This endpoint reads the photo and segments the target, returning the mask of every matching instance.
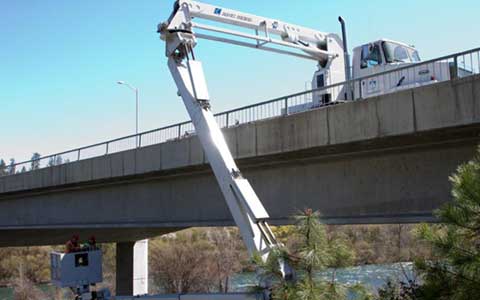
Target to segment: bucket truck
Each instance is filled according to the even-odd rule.
[[[250,184],[238,168],[211,110],[210,98],[201,62],[196,57],[194,51],[199,39],[203,39],[287,55],[314,61],[317,65],[312,81],[313,95],[311,107],[289,107],[289,113],[313,107],[373,96],[420,84],[449,79],[449,66],[444,64],[423,66],[417,73],[399,71],[396,77],[386,80],[380,76],[362,78],[420,61],[418,53],[413,47],[394,41],[383,39],[354,48],[351,69],[346,40],[345,25],[341,17],[343,39],[334,33],[327,33],[284,22],[276,19],[267,18],[190,0],[176,0],[172,13],[166,22],[159,24],[158,31],[165,44],[165,53],[170,71],[202,145],[228,207],[250,254],[258,254],[265,260],[273,250],[281,246],[275,237],[268,223],[269,215]],[[52,253],[52,282],[60,287],[71,287],[79,299],[110,299],[109,291],[103,290],[91,292],[90,287],[101,281],[101,252],[97,250],[83,253]],[[280,270],[286,279],[294,279],[294,271],[283,261],[279,261]],[[116,299],[158,299],[154,296],[116,297]],[[232,298],[225,296],[221,299],[249,299],[250,296],[233,295]],[[438,73],[445,78],[434,78],[431,68],[442,71]],[[180,294],[170,299],[183,299]],[[353,84],[349,79],[361,79]],[[216,24],[224,24],[229,27],[222,28]],[[207,24],[196,22],[207,19]],[[187,299],[197,299],[192,296]],[[197,295],[201,299],[207,298]],[[235,30],[230,27],[242,29]]]
[[[404,89],[450,79],[453,67],[444,61],[426,65],[410,70],[401,70],[387,76],[381,73],[420,62],[419,53],[413,46],[387,39],[382,39],[364,44],[354,48],[352,62],[348,54],[345,21],[339,16],[339,20],[342,25],[342,38],[334,33],[328,33],[288,23],[275,19],[267,18],[190,0],[177,0],[174,5],[174,10],[167,22],[158,25],[163,39],[176,28],[182,31],[184,37],[188,34],[192,35],[190,44],[192,49],[196,46],[198,38],[294,56],[315,61],[318,66],[311,81],[313,92],[312,102],[288,108],[288,114],[319,106],[340,103],[345,101],[371,97]],[[167,41],[167,52],[176,46]],[[206,20],[211,24],[202,24],[196,20]],[[354,83],[343,83],[354,79],[360,80]],[[231,26],[242,30],[231,30]],[[227,25],[221,27],[216,24]]]
[[[314,61],[319,66],[314,74],[312,82],[314,89],[343,82],[351,78],[348,54],[346,50],[345,29],[343,19],[339,18],[343,31],[343,41],[336,33],[327,33],[284,22],[276,19],[267,18],[190,0],[176,0],[172,13],[166,22],[159,24],[158,31],[165,42],[165,54],[168,59],[168,66],[182,98],[230,211],[250,254],[260,253],[265,260],[270,251],[279,246],[268,224],[269,215],[246,178],[242,174],[235,163],[210,107],[210,99],[202,65],[193,51],[198,44],[198,39],[203,39],[293,56]],[[412,47],[391,41],[383,40],[355,49],[353,63],[353,76],[360,76],[374,72],[374,60],[377,59],[377,66],[388,63],[390,67],[404,63],[419,61],[418,54]],[[325,104],[351,100],[355,97],[352,84],[343,85],[314,92],[313,102]],[[292,272],[286,264],[280,262],[284,277],[293,277]],[[390,60],[380,58],[383,52],[387,53]],[[207,19],[207,24],[199,22]],[[403,56],[396,56],[400,51]],[[384,71],[385,67],[376,71]],[[228,25],[222,27],[217,24]]]
[[[271,251],[279,246],[268,224],[269,215],[246,178],[242,174],[235,163],[220,129],[216,122],[210,106],[210,98],[201,62],[196,58],[194,49],[198,44],[198,39],[203,39],[293,56],[314,61],[318,67],[314,74],[312,82],[313,89],[344,82],[351,78],[348,53],[346,49],[345,26],[342,18],[338,18],[342,24],[343,40],[336,33],[327,33],[284,22],[276,19],[267,18],[190,0],[176,0],[172,13],[166,22],[159,24],[158,31],[165,42],[165,54],[168,59],[168,66],[178,89],[178,95],[182,98],[230,211],[250,254],[259,253],[265,260]],[[401,43],[385,40],[381,40],[355,49],[353,61],[353,75],[357,77],[379,72],[405,64],[419,61],[418,52],[413,48]],[[334,87],[314,92],[314,102],[325,104],[355,99],[354,86],[350,84],[344,84]],[[287,278],[293,277],[292,270],[284,262],[280,262],[282,273]],[[378,88],[369,91],[378,92]],[[368,83],[373,86],[372,79]],[[384,92],[387,87],[382,85]],[[403,78],[402,82],[410,80]],[[208,20],[202,24],[201,20]]]

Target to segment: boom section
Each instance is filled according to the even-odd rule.
[[[324,65],[339,55],[339,52],[331,52],[327,51],[327,41],[329,34],[300,26],[268,18],[189,0],[178,0],[175,4],[173,12],[168,21],[160,26],[159,32],[166,31],[172,32],[179,31],[194,33],[195,37],[273,52],[295,56],[320,62]],[[194,19],[201,19],[243,28],[253,30],[253,34],[235,30],[194,22]],[[194,29],[199,29],[208,33],[194,32]],[[211,33],[219,33],[227,36],[212,35]],[[269,47],[268,44],[274,45],[276,47]],[[245,40],[253,40],[253,42],[246,42]]]
[[[182,98],[196,131],[226,202],[235,222],[239,228],[243,239],[250,254],[257,253],[267,256],[270,249],[276,245],[274,236],[266,222],[269,216],[247,179],[242,176],[231,154],[224,137],[218,125],[210,108],[208,93],[201,62],[186,57],[182,58],[174,55],[168,58],[168,66],[177,86],[179,94]]]
[[[161,37],[166,43],[166,54],[169,68],[185,106],[188,112],[228,207],[250,255],[259,253],[263,260],[267,259],[272,250],[281,246],[277,241],[267,222],[269,215],[248,181],[243,177],[234,160],[210,107],[210,99],[201,61],[196,60],[193,50],[197,44],[197,37],[208,38],[207,35],[194,32],[193,27],[213,32],[225,33],[234,36],[254,39],[257,43],[252,45],[242,41],[229,40],[221,37],[208,36],[212,39],[260,49],[299,56],[319,61],[331,62],[331,59],[339,56],[321,49],[324,42],[331,46],[336,40],[333,36],[305,28],[274,20],[187,0],[178,0],[168,21],[158,26]],[[200,25],[191,21],[195,18],[201,18],[255,30],[255,35],[250,36],[246,33],[229,30],[207,25]],[[279,263],[281,272],[285,279],[290,280],[295,278],[294,270],[280,258]],[[273,48],[266,48],[267,43],[303,50],[304,54]],[[281,39],[273,39],[270,35],[278,35]],[[259,33],[263,31],[263,38]],[[337,50],[341,48],[331,47]]]

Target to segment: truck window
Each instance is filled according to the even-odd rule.
[[[413,62],[419,62],[421,61],[420,57],[418,53],[418,51],[410,49],[409,48],[410,55]]]
[[[382,63],[380,47],[376,44],[372,45],[373,44],[370,44],[362,46],[361,63],[361,69],[373,67],[381,64]]]
[[[417,51],[412,48],[406,47],[402,45],[390,42],[382,42],[382,47],[384,51],[386,60],[389,63],[399,62],[408,63],[412,63],[419,62],[420,58]]]
[[[324,77],[324,76],[325,75],[321,74],[317,76],[316,80],[316,84],[317,84],[316,88],[320,88],[325,86]]]

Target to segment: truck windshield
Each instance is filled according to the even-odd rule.
[[[390,42],[382,42],[383,52],[384,50],[386,60],[388,63],[401,62],[408,63],[412,63],[419,62],[420,58],[416,50],[402,45]]]

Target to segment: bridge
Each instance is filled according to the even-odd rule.
[[[432,221],[432,211],[450,198],[448,177],[459,164],[472,158],[479,140],[480,100],[480,76],[471,76],[466,78],[435,84],[345,104],[315,109],[295,114],[276,117],[226,128],[224,134],[244,175],[249,179],[271,216],[274,224],[289,223],[290,217],[300,209],[307,207],[320,210],[326,223],[340,224]],[[0,177],[0,245],[62,244],[73,232],[87,232],[96,234],[100,241],[132,241],[191,226],[211,226],[234,225],[196,136],[192,135],[179,139],[13,175]]]
[[[273,224],[291,224],[291,215],[306,207],[321,211],[324,222],[331,224],[434,222],[432,211],[451,199],[448,177],[458,165],[472,158],[480,139],[480,74],[442,82],[337,105],[320,107],[297,113],[289,113],[289,107],[310,101],[314,91],[300,93],[217,115],[227,142],[245,177],[249,179],[270,214]],[[188,227],[234,225],[201,147],[190,123],[186,122],[167,127],[66,152],[19,164],[6,170],[11,174],[0,178],[0,246],[62,244],[74,233],[96,236],[99,242],[116,242],[121,291],[131,294],[133,242]],[[15,172],[27,164],[33,170],[26,172]]]

